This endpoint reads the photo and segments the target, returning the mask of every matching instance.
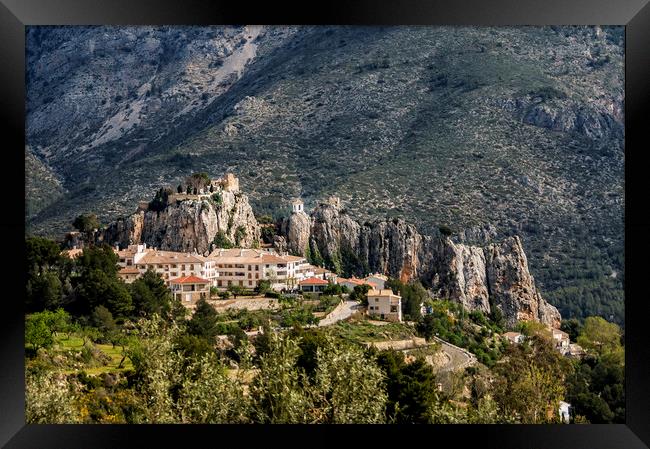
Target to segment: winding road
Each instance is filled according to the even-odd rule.
[[[438,368],[439,373],[440,372],[461,370],[467,367],[476,364],[477,362],[475,355],[464,349],[447,342],[437,337],[432,337],[441,344],[443,350],[447,356],[448,360],[446,364]]]
[[[358,310],[361,306],[357,301],[350,301],[346,300],[340,304],[331,312],[325,317],[319,321],[318,326],[321,327],[330,325],[347,318],[351,316],[354,312]]]
[[[447,362],[441,366],[436,366],[438,372],[458,371],[477,363],[476,356],[467,350],[454,345],[437,337],[432,337],[441,344],[441,350],[446,354]],[[349,317],[362,306],[357,301],[344,301],[324,318],[319,321],[318,326],[321,327],[331,325],[337,322],[345,319]],[[427,356],[427,360],[430,364],[435,365],[432,356]]]

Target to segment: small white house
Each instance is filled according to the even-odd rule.
[[[377,274],[372,274],[366,277],[365,280],[367,282],[375,285],[377,289],[381,290],[385,288],[385,283],[388,279],[385,275],[379,274],[375,273]]]
[[[302,200],[300,199],[294,199],[292,202],[292,210],[295,214],[296,213],[304,212],[304,204]]]
[[[552,334],[555,344],[557,350],[564,354],[568,353],[570,343],[570,339],[568,334],[558,329],[552,329]]]
[[[383,320],[402,322],[401,300],[401,296],[394,294],[391,289],[375,290],[368,290],[367,299],[368,297],[368,315],[378,317]]]
[[[561,421],[568,424],[570,421],[570,410],[571,406],[568,402],[560,401],[559,406],[559,413]]]
[[[525,336],[524,335],[518,332],[507,332],[502,335],[509,341],[509,342],[515,344],[519,344],[523,342],[525,338]]]

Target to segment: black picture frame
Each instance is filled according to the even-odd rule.
[[[650,358],[650,347],[645,324],[648,316],[647,268],[650,251],[650,219],[644,218],[647,201],[643,157],[646,147],[643,119],[650,110],[650,7],[647,0],[606,1],[602,0],[498,0],[487,3],[477,0],[435,1],[417,0],[394,2],[371,0],[293,5],[274,2],[260,3],[199,0],[180,1],[158,0],[0,0],[0,109],[4,126],[2,160],[3,173],[14,175],[3,203],[12,205],[0,215],[0,230],[10,263],[5,272],[0,331],[0,444],[9,448],[38,447],[128,447],[177,446],[205,440],[212,445],[228,444],[225,439],[247,446],[280,442],[284,445],[338,444],[354,436],[363,436],[364,445],[381,443],[392,436],[408,444],[443,444],[443,437],[456,447],[535,448],[641,448],[650,446],[650,370],[647,362]],[[455,25],[626,25],[625,81],[625,251],[626,423],[618,425],[484,425],[410,426],[375,426],[369,429],[358,426],[194,426],[146,425],[142,426],[108,425],[26,425],[24,414],[24,240],[24,195],[19,195],[24,173],[25,113],[25,25],[126,25],[159,24],[208,25],[244,23],[260,24]]]

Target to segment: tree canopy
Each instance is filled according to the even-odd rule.
[[[76,217],[72,224],[73,226],[81,232],[89,234],[100,227],[99,221],[97,217],[94,213],[85,213],[87,214],[82,214]]]

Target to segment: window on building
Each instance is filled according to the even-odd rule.
[[[375,302],[379,302],[379,298],[375,298]]]
[[[223,281],[219,280],[218,279],[217,284],[220,288],[222,286],[222,282]]]
[[[248,281],[248,285],[251,286],[252,285],[252,281]]]
[[[250,265],[248,265],[248,271],[251,271],[252,270],[252,266]]]
[[[259,265],[256,265],[255,268],[256,271],[259,271]]]
[[[243,286],[243,282],[241,279],[239,282],[239,286]]]
[[[397,312],[397,306],[391,306],[391,312]]]

